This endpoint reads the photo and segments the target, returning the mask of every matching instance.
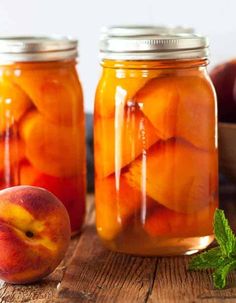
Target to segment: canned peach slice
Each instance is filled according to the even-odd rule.
[[[171,79],[163,78],[156,78],[151,80],[141,89],[138,92],[134,97],[134,101],[135,101],[142,105],[142,111],[156,129],[158,134],[161,139],[165,140],[175,136],[176,130],[176,125],[178,105],[178,95],[175,84]]]
[[[153,237],[190,237],[205,236],[213,234],[213,223],[214,212],[216,208],[216,204],[212,204],[211,206],[205,207],[198,211],[191,214],[187,214],[179,213],[169,209],[162,206],[158,206],[148,218],[144,226],[144,228],[149,235]]]
[[[114,117],[115,113],[115,108],[118,107],[124,106],[128,101],[132,101],[132,99],[136,92],[144,86],[148,80],[147,78],[143,78],[131,77],[129,79],[125,78],[117,78],[111,79],[111,74],[105,74],[101,80],[99,84],[97,89],[96,96],[95,110],[97,115],[105,118],[109,118]]]
[[[18,171],[17,163],[21,163],[19,162],[24,158],[25,154],[25,147],[23,141],[16,138],[10,138],[6,137],[0,141],[0,170],[5,170],[6,172],[6,167],[12,167]]]
[[[64,68],[59,69],[54,68],[28,69],[22,70],[21,76],[13,78],[14,80],[30,98],[39,111],[41,113],[50,121],[66,125],[71,125],[76,121],[81,120],[83,113],[83,109],[81,101],[82,99],[82,92],[77,79],[72,69]]]
[[[173,137],[181,137],[190,142],[197,147],[207,150],[211,150],[215,148],[215,139],[214,135],[215,121],[215,112],[211,108],[215,108],[213,91],[209,82],[205,79],[195,76],[183,77],[185,76],[174,76],[170,77],[156,78],[151,80],[141,89],[139,91],[134,98],[135,101],[142,105],[142,111],[155,127],[159,136],[163,139],[167,139]]]
[[[127,183],[122,176],[116,178],[116,180],[114,176],[110,176],[104,179],[96,179],[96,188],[95,192],[96,204],[96,219],[97,229],[99,234],[102,238],[106,240],[110,240],[116,237],[116,235],[120,232],[127,222],[130,216],[140,209],[141,194],[135,188],[131,188]]]
[[[14,84],[9,81],[2,79],[0,79],[0,131],[2,132],[11,127],[14,123],[19,121],[20,119],[29,108],[33,105],[31,101],[27,95],[18,86]]]
[[[82,158],[84,146],[84,137],[80,130],[81,125],[77,125],[73,127],[64,126],[49,122],[41,114],[36,111],[32,111],[22,119],[20,127],[20,135],[23,139],[26,145],[26,158],[30,161],[33,166],[42,172],[56,177],[63,176],[73,176],[84,170]]]
[[[35,182],[40,174],[40,172],[36,169],[25,159],[24,159],[21,164],[20,167],[20,184],[23,185],[35,185]]]
[[[175,139],[171,139],[164,142],[160,141],[148,150],[145,158],[139,158],[131,163],[129,170],[125,174],[125,178],[129,184],[137,189],[146,188],[146,194],[166,207],[175,211],[185,213],[193,213],[209,204],[214,198],[217,186],[216,182],[217,178],[217,158],[214,154],[197,149],[190,144],[182,140]],[[143,173],[145,168],[145,176]]]
[[[95,164],[97,176],[102,177],[106,176],[116,171],[118,171],[128,164],[138,156],[143,153],[160,138],[156,135],[155,129],[142,113],[137,106],[126,107],[121,111],[121,115],[117,115],[115,119],[111,118],[102,119],[98,117],[95,120],[95,152],[100,156],[95,158]]]

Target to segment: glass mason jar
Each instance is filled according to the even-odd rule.
[[[208,246],[213,240],[213,216],[218,203],[218,167],[216,95],[206,69],[208,62],[208,43],[206,39],[192,33],[184,34],[140,35],[136,34],[132,36],[114,36],[104,35],[101,40],[100,49],[103,71],[96,92],[94,124],[96,221],[97,231],[106,246],[115,251],[140,255],[168,255],[191,254]]]
[[[1,175],[0,182],[0,189],[16,185],[32,185],[46,188],[57,196],[64,204],[68,211],[71,222],[72,232],[78,231],[83,223],[85,211],[85,133],[82,89],[76,71],[77,41],[67,39],[41,38],[27,37],[23,38],[12,37],[0,39],[0,131],[0,171]]]

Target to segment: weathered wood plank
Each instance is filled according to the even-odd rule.
[[[109,251],[102,246],[96,234],[93,226],[88,226],[81,238],[72,261],[66,272],[58,293],[58,302],[100,302],[104,303],[109,302],[145,302],[151,289],[155,273],[157,258],[146,258],[130,256]]]
[[[170,258],[162,258],[158,260],[156,275],[153,290],[147,303],[161,302],[166,303],[172,302],[175,303],[184,302],[213,302],[226,302],[227,298],[231,302],[236,302],[236,273],[230,275],[229,282],[232,288],[221,290],[214,290],[210,271],[196,272],[189,272],[187,269],[190,257],[172,257]]]

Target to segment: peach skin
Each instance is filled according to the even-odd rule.
[[[69,218],[66,210],[62,203],[52,194],[44,189],[36,187],[26,186],[17,186],[0,191],[0,244],[1,248],[0,261],[0,278],[9,283],[20,284],[30,283],[38,280],[44,277],[53,271],[63,258],[69,244],[71,232]]]
[[[53,67],[42,68],[22,69],[20,77],[14,77],[14,80],[30,98],[41,114],[45,116],[50,121],[69,126],[75,121],[78,122],[83,118],[83,108],[82,101],[83,99],[82,90],[77,77],[76,72],[73,68]]]
[[[97,177],[102,177],[107,176],[115,171],[118,171],[127,165],[139,155],[143,153],[154,143],[159,140],[154,128],[141,112],[138,107],[134,103],[122,109],[120,114],[115,118],[103,119],[96,117],[94,122],[95,126],[94,145],[96,151],[95,160],[95,169]]]
[[[185,213],[194,213],[213,202],[217,193],[216,191],[217,187],[217,155],[197,149],[185,141],[174,139],[170,140],[156,144],[148,150],[144,161],[140,159],[135,160],[130,166],[129,170],[125,174],[125,178],[130,185],[140,189],[145,185],[147,195],[166,207],[175,211]],[[146,177],[143,174],[143,165],[145,165]]]
[[[85,170],[84,166],[85,148],[85,140],[83,132],[81,131],[83,120],[79,124],[73,127],[70,127],[61,125],[57,125],[48,121],[41,114],[36,111],[33,111],[29,113],[22,119],[20,127],[20,136],[25,141],[26,155],[27,159],[31,162],[33,166],[42,172],[57,177],[67,177],[75,175]]]
[[[0,81],[0,132],[4,132],[7,128],[7,130],[11,128],[11,127],[14,123],[19,121],[20,119],[29,108],[33,105],[31,101],[27,95],[16,85],[7,80],[5,80],[1,78]]]
[[[211,85],[208,81],[201,77],[194,76],[188,77],[181,76],[177,77],[169,77],[155,78],[151,80],[141,89],[137,93],[133,99],[140,104],[142,104],[142,110],[145,115],[151,122],[155,128],[160,138],[165,140],[172,137],[180,137],[188,141],[197,147],[207,150],[212,150],[216,147],[215,128],[216,119],[215,118],[216,106],[214,93]]]

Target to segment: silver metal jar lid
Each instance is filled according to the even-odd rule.
[[[67,59],[71,59],[76,58],[78,54],[77,49],[78,41],[72,39],[64,37],[33,37],[27,36],[23,37],[19,37],[0,37],[0,63],[17,62],[55,61]]]
[[[117,33],[117,27],[111,28],[105,34],[104,29],[100,40],[100,59],[123,60],[155,60],[178,59],[189,59],[208,58],[208,48],[209,44],[207,38],[195,34],[190,32],[184,32],[184,27],[175,32],[168,28],[161,29],[161,28],[142,27],[130,28],[124,28]],[[116,28],[115,32],[114,34],[114,28]],[[123,35],[121,34],[123,30]]]

